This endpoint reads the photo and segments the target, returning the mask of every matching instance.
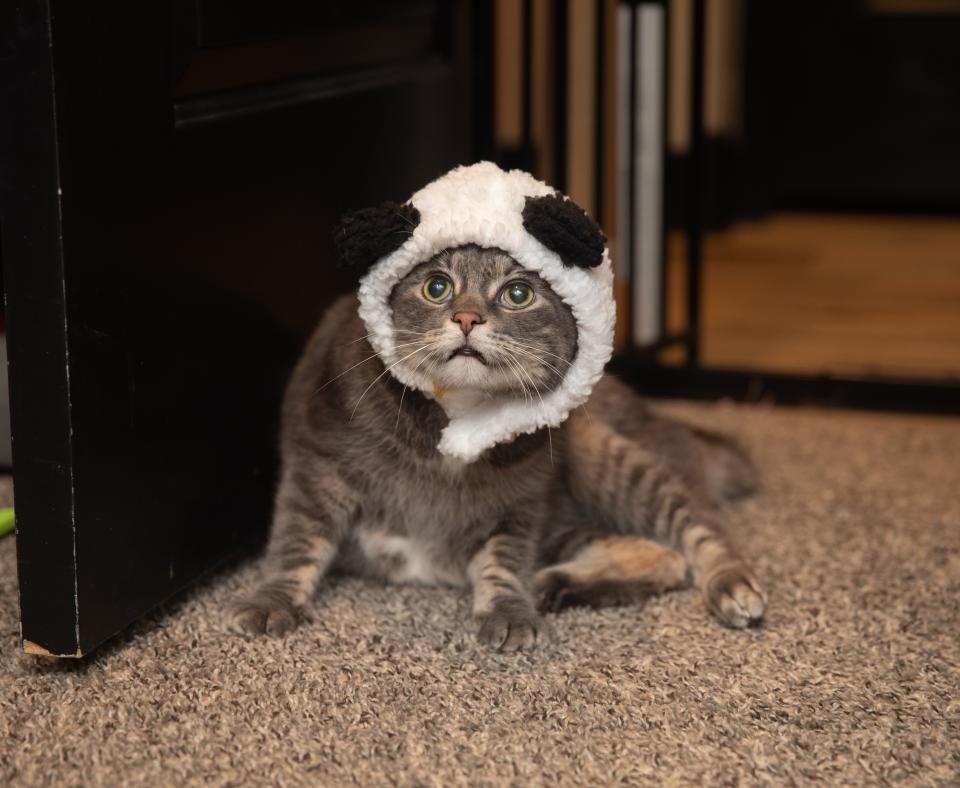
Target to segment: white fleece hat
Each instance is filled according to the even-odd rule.
[[[373,264],[359,286],[359,313],[367,328],[369,342],[398,381],[433,397],[433,385],[424,375],[398,366],[390,297],[394,286],[418,265],[446,249],[470,244],[503,250],[525,268],[540,275],[571,309],[578,328],[577,354],[558,387],[537,401],[517,397],[477,398],[469,408],[446,412],[451,416],[438,445],[439,453],[469,462],[497,444],[540,429],[560,425],[572,410],[587,400],[612,353],[615,314],[610,257],[605,238],[596,223],[567,198],[522,170],[504,171],[491,162],[483,162],[454,169],[421,189],[404,206],[390,204],[356,214],[342,225],[337,238],[344,261]]]

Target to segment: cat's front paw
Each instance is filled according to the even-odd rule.
[[[705,585],[704,592],[709,609],[723,624],[735,628],[744,628],[757,624],[762,620],[767,604],[767,596],[751,573],[744,566],[735,566],[720,571],[713,575]]]
[[[265,634],[277,637],[281,637],[295,628],[299,622],[299,612],[292,604],[278,599],[262,599],[254,598],[235,606],[230,622],[230,629],[236,633],[248,635],[261,635]]]
[[[542,619],[530,604],[498,605],[491,612],[477,615],[475,619],[478,626],[477,637],[480,642],[497,650],[507,652],[530,649],[546,641],[546,629]]]

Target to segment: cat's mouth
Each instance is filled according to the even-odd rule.
[[[482,364],[486,365],[487,362],[482,353],[481,353],[469,345],[462,345],[454,350],[449,356],[448,361],[458,356],[476,359],[478,361]]]

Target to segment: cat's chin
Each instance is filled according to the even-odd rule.
[[[505,374],[503,370],[489,366],[474,356],[456,355],[451,358],[431,374],[431,379],[436,387],[445,391],[474,391],[486,394],[505,394],[511,391],[515,382]]]
[[[457,354],[433,368],[426,374],[416,369],[416,365],[408,366],[404,363],[396,372],[404,371],[397,376],[405,383],[441,399],[448,393],[468,398],[475,394],[479,399],[504,398],[510,399],[529,397],[518,382],[521,372],[510,367],[504,367],[495,362],[486,363],[473,356]],[[531,384],[528,389],[536,389]]]

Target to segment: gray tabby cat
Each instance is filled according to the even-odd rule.
[[[495,446],[470,464],[442,456],[435,447],[448,418],[441,402],[452,392],[468,390],[479,396],[541,397],[554,388],[577,353],[577,328],[570,309],[543,280],[501,251],[470,246],[449,249],[415,268],[395,286],[391,298],[399,364],[429,372],[435,383],[433,398],[399,384],[368,345],[354,295],[342,298],[327,313],[304,352],[287,391],[282,415],[282,471],[262,588],[235,612],[234,623],[243,632],[282,635],[294,627],[320,580],[331,569],[393,582],[471,587],[479,640],[503,651],[532,647],[543,634],[541,614],[572,604],[600,605],[621,604],[686,584],[688,577],[702,591],[709,609],[723,624],[742,628],[762,619],[767,599],[753,574],[722,535],[716,503],[748,493],[754,484],[751,464],[730,441],[653,415],[633,392],[608,376],[597,385],[586,407],[573,412],[561,428],[535,432]]]

